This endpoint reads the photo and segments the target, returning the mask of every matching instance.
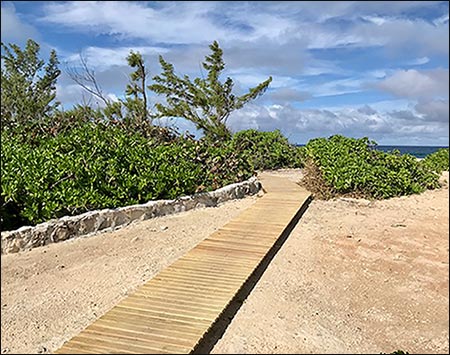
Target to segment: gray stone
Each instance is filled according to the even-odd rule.
[[[172,200],[166,200],[150,201],[144,204],[128,206],[115,209],[108,209],[92,211],[76,216],[66,216],[59,219],[55,219],[33,226],[25,226],[13,231],[5,231],[1,233],[1,254],[13,253],[81,236],[86,237],[102,232],[111,231],[125,226],[134,221],[158,217],[202,207],[212,207],[232,199],[240,198],[257,193],[261,188],[261,184],[254,176],[246,181],[229,185],[214,191],[201,193],[190,196],[185,196]]]

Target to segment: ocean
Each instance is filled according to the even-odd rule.
[[[375,148],[381,151],[387,152],[395,149],[399,151],[400,151],[401,154],[409,154],[414,156],[418,158],[423,158],[428,155],[435,152],[440,149],[443,148],[448,148],[448,146],[395,146],[383,145],[379,145],[375,147]]]
[[[414,156],[418,158],[423,158],[428,155],[437,151],[442,148],[448,148],[448,146],[402,146],[382,145],[378,145],[374,148],[381,151],[388,152],[394,150],[398,150],[402,154],[409,154]],[[304,144],[297,144],[297,146],[304,146]]]

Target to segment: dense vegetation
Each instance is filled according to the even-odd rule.
[[[255,169],[259,170],[270,169],[276,169],[288,167],[297,168],[301,168],[303,165],[302,153],[304,149],[291,145],[278,129],[272,132],[262,132],[252,129],[238,132],[233,136],[232,143],[236,150],[241,152],[243,157],[248,158],[252,163]]]
[[[249,178],[253,172],[252,166],[246,159],[242,159],[229,143],[218,146],[182,137],[165,144],[149,140],[138,134],[129,134],[118,127],[88,124],[65,133],[44,139],[37,145],[24,142],[19,139],[2,134],[2,214],[4,226],[7,229],[24,222],[33,224],[64,215],[81,213],[92,209],[109,208],[145,202],[154,199],[172,198],[205,190],[211,190],[227,184]]]
[[[220,83],[220,75],[224,68],[221,49],[216,41],[210,47],[212,54],[206,57],[203,67],[207,72],[206,80],[197,78],[191,82],[187,76],[180,78],[174,74],[172,65],[159,58],[164,70],[161,76],[154,76],[154,85],[147,85],[147,72],[143,58],[139,53],[131,52],[126,59],[133,71],[123,99],[113,102],[104,95],[92,72],[83,61],[83,72],[73,71],[68,74],[85,89],[103,101],[104,109],[78,105],[68,111],[61,111],[56,100],[56,82],[61,72],[58,68],[59,59],[53,50],[47,63],[39,57],[40,46],[30,39],[23,50],[15,44],[2,45],[1,89],[2,93],[1,110],[2,145],[1,150],[1,214],[2,230],[15,228],[25,224],[35,224],[52,218],[79,213],[94,209],[141,203],[154,199],[174,198],[183,195],[215,189],[230,183],[245,180],[254,173],[252,158],[231,140],[231,132],[225,124],[230,113],[263,93],[272,79],[270,78],[241,97],[232,94],[233,82],[229,77],[224,83]],[[176,130],[153,125],[153,119],[164,115],[172,117],[183,117],[194,122],[206,137],[199,140],[179,135]],[[150,113],[147,89],[166,95],[167,106],[158,105],[158,113]]]
[[[398,152],[387,153],[376,150],[373,146],[376,142],[370,141],[366,138],[358,139],[344,137],[336,134],[328,139],[319,138],[309,141],[305,148],[307,157],[305,185],[313,191],[318,196],[325,198],[330,198],[337,195],[350,195],[377,199],[419,193],[428,188],[435,188],[439,186],[438,180],[439,174],[430,169],[425,164],[421,164],[415,157],[407,154],[402,155]]]
[[[449,170],[449,148],[443,148],[441,149],[440,149],[434,153],[430,154],[424,158],[421,162],[425,167],[430,169],[438,173],[441,173],[442,171]]]
[[[32,142],[23,141],[20,137],[10,137],[6,131],[2,133],[1,161],[2,179],[2,208],[3,228],[10,229],[25,224],[34,224],[53,218],[81,213],[92,209],[109,208],[146,202],[153,199],[175,198],[179,196],[218,188],[227,184],[244,180],[253,175],[255,168],[266,169],[301,166],[298,148],[293,146],[277,131],[273,132],[241,131],[231,140],[216,143],[206,140],[195,140],[189,137],[175,137],[169,143],[147,138],[138,133],[131,134],[120,127],[96,123],[85,123],[55,136],[47,136]]]
[[[244,180],[253,175],[255,170],[305,167],[306,176],[305,185],[318,195],[326,198],[339,194],[345,194],[381,198],[421,192],[425,189],[437,187],[438,172],[448,168],[448,149],[437,152],[419,163],[413,156],[384,153],[374,150],[369,139],[355,139],[336,136],[311,140],[305,148],[294,147],[279,131],[267,132],[248,130],[233,134],[226,123],[230,113],[264,93],[271,81],[270,77],[244,95],[236,96],[232,93],[233,81],[229,77],[222,83],[219,77],[225,65],[222,59],[222,51],[216,41],[210,47],[212,54],[206,57],[203,67],[207,72],[206,78],[177,77],[172,66],[161,57],[162,74],[154,77],[154,84],[147,86],[147,72],[142,55],[133,52],[125,59],[133,70],[123,98],[113,102],[104,95],[91,70],[84,65],[84,73],[73,71],[71,77],[84,88],[104,102],[104,108],[77,105],[69,111],[62,111],[56,101],[56,83],[60,73],[56,51],[51,53],[47,64],[39,57],[39,45],[30,39],[23,50],[16,45],[2,46],[1,91],[1,229],[7,230],[67,215],[78,214],[92,209],[111,208],[216,189],[227,184]],[[205,134],[199,141],[179,134],[175,128],[167,128],[153,124],[156,117],[183,117],[191,121]],[[165,96],[165,104],[157,105],[157,113],[150,112],[147,89]]]

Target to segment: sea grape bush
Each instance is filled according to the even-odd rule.
[[[295,146],[289,143],[287,138],[283,136],[281,132],[277,130],[270,132],[263,132],[252,129],[236,132],[232,139],[232,146],[244,156],[251,161],[256,170],[287,168],[301,168],[303,165],[303,148]]]
[[[327,139],[323,138],[317,138],[309,141],[305,148],[307,166],[304,184],[312,189],[318,197],[328,198],[338,195],[349,195],[380,199],[423,192],[426,188],[435,188],[439,186],[438,180],[439,175],[420,162],[414,157],[408,154],[402,155],[397,151],[386,153],[377,150],[373,147],[375,143],[367,138],[357,139],[336,135]]]
[[[52,218],[82,213],[92,209],[111,208],[145,202],[155,199],[169,199],[201,191],[214,189],[230,183],[245,180],[253,174],[253,168],[246,159],[240,159],[232,148],[224,146],[215,147],[205,142],[181,137],[175,141],[164,144],[147,139],[139,134],[131,134],[119,128],[97,124],[85,124],[85,125],[54,137],[48,137],[32,144],[2,132],[1,159],[2,180],[1,185],[2,230],[8,230],[26,224],[36,224]]]
[[[138,132],[133,134],[119,126],[91,122],[79,123],[73,129],[59,132],[56,136],[44,135],[30,142],[6,131],[2,132],[1,161],[2,178],[1,183],[1,203],[2,231],[36,223],[67,215],[79,214],[93,209],[112,208],[160,199],[169,199],[198,192],[214,190],[228,184],[242,181],[253,175],[256,166],[260,169],[301,166],[299,150],[289,144],[280,132],[264,132],[250,131],[239,133],[230,141],[195,140],[187,137],[177,137],[165,143],[158,139],[148,139]]]
[[[438,173],[440,173],[443,171],[448,171],[449,169],[449,148],[444,148],[440,149],[434,153],[427,155],[421,162],[424,166]]]

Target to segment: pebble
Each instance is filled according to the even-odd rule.
[[[43,346],[39,346],[41,347],[38,347],[37,352],[38,354],[45,353],[47,352],[47,348]]]

